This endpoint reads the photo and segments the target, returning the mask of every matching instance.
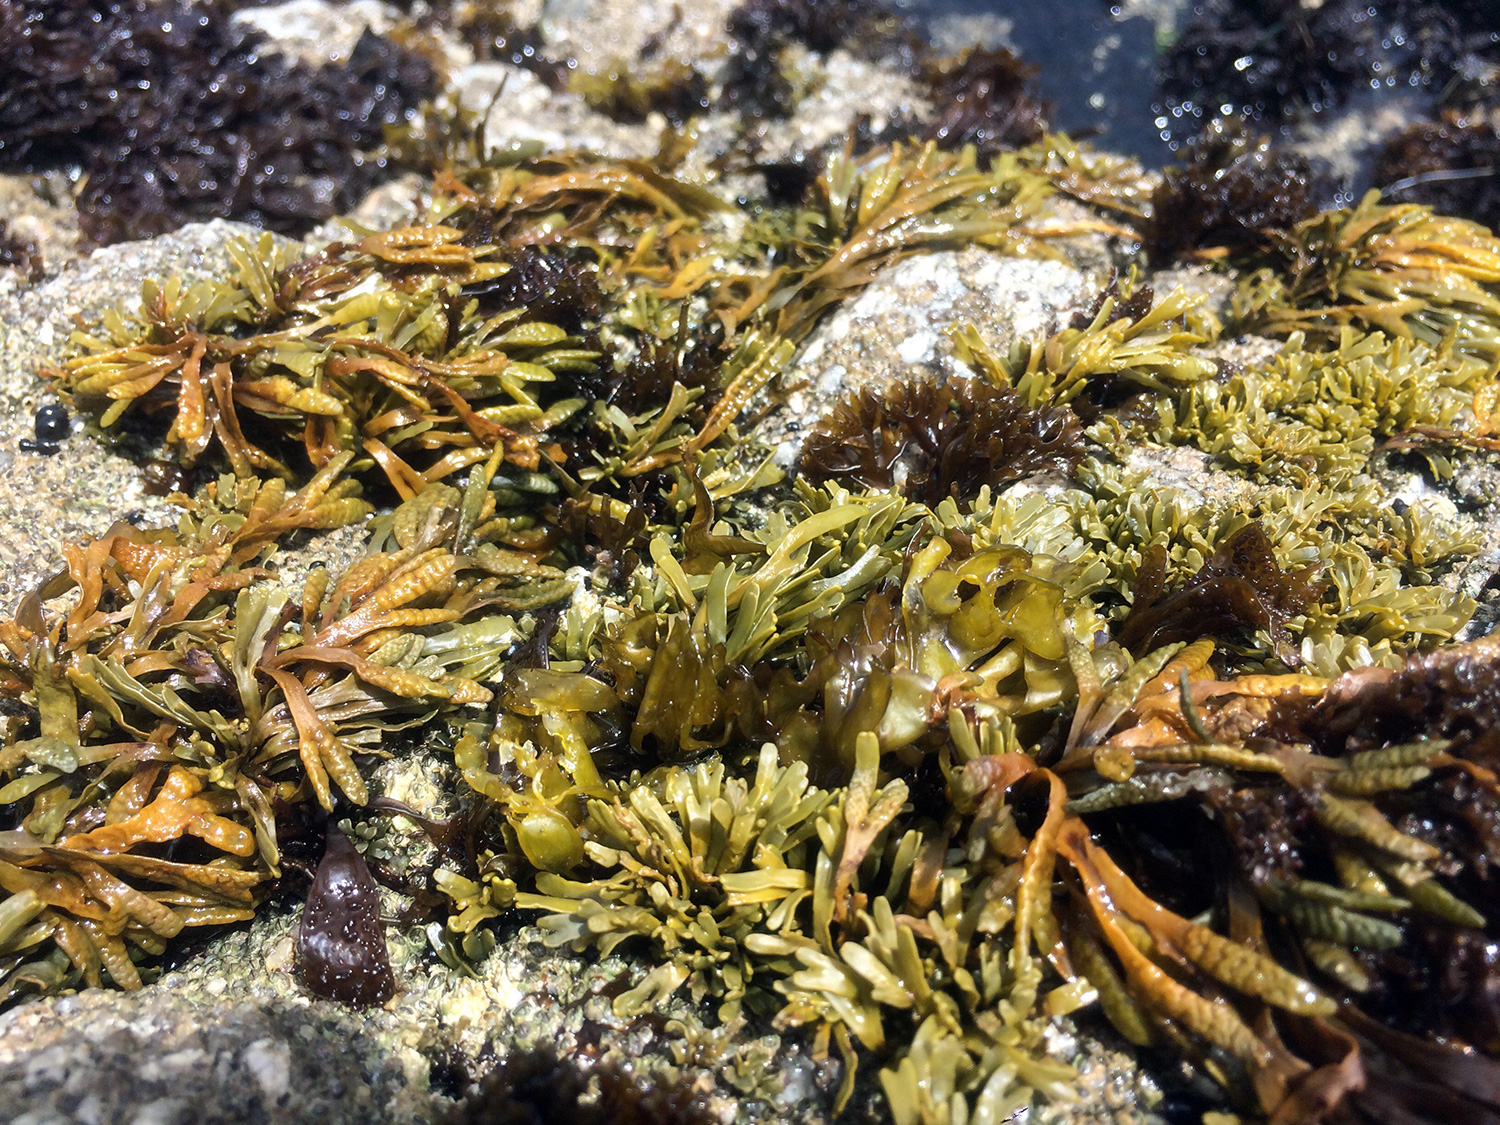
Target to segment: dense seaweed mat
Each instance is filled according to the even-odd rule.
[[[1431,502],[1398,506],[1375,473],[1392,447],[1416,454],[1436,482],[1493,446],[1500,246],[1486,230],[1412,205],[1266,211],[1236,228],[1205,217],[1193,248],[1217,245],[1245,274],[1230,330],[1282,339],[1243,368],[1220,359],[1225,327],[1181,289],[1158,295],[1136,272],[1100,279],[1096,299],[1072,321],[1001,348],[982,324],[952,326],[963,373],[866,389],[826,405],[789,467],[757,435],[801,340],[895,259],[941,246],[1044,255],[1058,233],[1148,227],[1148,199],[1136,171],[1055,136],[992,156],[920,143],[826,153],[797,201],[741,218],[717,184],[686,184],[655,165],[574,152],[494,155],[457,121],[423,214],[410,225],[307,251],[264,239],[235,246],[226,276],[190,287],[168,278],[77,334],[55,385],[103,431],[132,422],[174,461],[214,474],[171,529],[127,525],[63,550],[66,566],[0,626],[5,736],[0,755],[0,991],[6,1001],[104,983],[139,988],[183,929],[250,918],[298,855],[329,854],[301,940],[320,950],[319,919],[360,918],[361,1001],[386,995],[365,881],[332,821],[399,812],[376,792],[378,759],[438,746],[462,778],[454,817],[412,808],[435,849],[406,876],[435,958],[458,969],[493,950],[495,920],[520,914],[550,946],[646,954],[612,1005],[629,1017],[680,991],[733,1021],[766,1022],[846,1061],[840,1108],[873,1067],[895,1121],[999,1120],[1036,1100],[1074,1097],[1073,1071],[1045,1053],[1050,1018],[1095,1007],[1131,1042],[1192,1062],[1245,1111],[1284,1121],[1496,1116],[1495,888],[1500,809],[1493,730],[1500,650],[1492,638],[1454,644],[1476,606],[1441,581],[1476,547],[1471,524]],[[1238,489],[1232,504],[1201,505],[1126,468],[1138,447],[1194,449]],[[286,549],[351,522],[369,529],[365,555],[341,573],[280,567]],[[1060,193],[1108,213],[1067,227],[1048,211]],[[1265,151],[1234,140],[1215,156],[1264,174]],[[518,1059],[508,1079],[525,1114],[530,1070]]]
[[[1184,122],[1190,134],[1216,112],[1241,113],[1270,123],[1347,101],[1372,84],[1449,89],[1496,57],[1500,44],[1500,27],[1493,6],[1478,0],[1400,0],[1374,5],[1361,0],[1332,0],[1312,6],[1296,0],[1211,0],[1195,7],[1192,21],[1181,31],[1159,62],[1158,84],[1175,122]]]
[[[1232,123],[1217,119],[1186,146],[1183,162],[1168,168],[1152,196],[1153,219],[1146,232],[1151,255],[1162,260],[1195,252],[1215,253],[1224,248],[1244,249],[1265,243],[1314,213],[1314,179],[1306,158],[1275,150],[1268,137],[1253,135],[1242,122]]]
[[[1495,174],[1496,154],[1500,149],[1500,134],[1481,108],[1448,107],[1433,121],[1418,122],[1401,131],[1384,145],[1373,171],[1373,181],[1382,186],[1385,196],[1394,201],[1424,203],[1439,211],[1480,222],[1492,228],[1500,223],[1500,187]]]
[[[274,230],[298,231],[352,206],[384,175],[384,161],[374,155],[384,126],[398,123],[436,88],[436,77],[427,61],[384,38],[366,32],[344,63],[314,67],[270,53],[262,36],[232,25],[233,4],[146,0],[7,0],[0,4],[0,65],[7,76],[0,102],[0,165],[12,169],[79,168],[87,177],[77,201],[83,233],[96,244],[157,235],[194,219],[239,218]]]

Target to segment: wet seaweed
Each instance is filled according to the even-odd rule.
[[[1317,188],[1307,159],[1275,148],[1268,137],[1216,120],[1186,147],[1184,161],[1167,169],[1151,197],[1152,217],[1145,230],[1146,244],[1154,260],[1165,262],[1177,257],[1240,251],[1261,247],[1314,213]]]
[[[1375,1066],[1390,1052],[1411,1058],[1416,1043],[1407,1034],[1455,1036],[1488,1054],[1492,1022],[1485,982],[1490,922],[1468,903],[1489,901],[1488,866],[1474,846],[1474,810],[1495,806],[1494,775],[1484,763],[1483,735],[1470,726],[1418,718],[1420,691],[1408,707],[1403,700],[1416,682],[1445,683],[1444,704],[1452,714],[1486,706],[1494,643],[1485,641],[1410,660],[1396,670],[1357,670],[1331,682],[1292,676],[1172,686],[1160,679],[1161,703],[1137,695],[1133,725],[1109,741],[1128,748],[1138,768],[1180,770],[1186,763],[1216,761],[1237,772],[1199,787],[1196,798],[1222,815],[1238,871],[1257,901],[1286,928],[1267,927],[1268,941],[1294,940],[1342,1003],[1338,1017],[1319,1024],[1323,1037],[1343,1036],[1336,1060],[1313,1052],[1328,1069],[1295,1080],[1287,1105],[1304,1107],[1314,1091],[1336,1084],[1336,1064],[1360,1074],[1362,1051]],[[1388,1083],[1338,1084],[1339,1113],[1373,1112],[1386,1098],[1409,1099],[1414,1076],[1402,1070]],[[1228,756],[1209,743],[1169,746],[1184,735],[1190,705],[1210,739],[1226,733],[1260,744],[1256,755]],[[1444,973],[1461,964],[1473,975],[1468,988],[1443,988]],[[1319,1042],[1300,1021],[1290,1021],[1288,1043]],[[1139,877],[1178,879],[1147,864],[1138,869]],[[1468,810],[1443,796],[1463,788]],[[1220,910],[1254,910],[1247,902],[1236,906],[1231,893]],[[1453,675],[1476,675],[1476,687],[1458,686]],[[1373,722],[1362,726],[1361,704],[1376,708]],[[1416,1003],[1422,988],[1440,1002]],[[1413,816],[1418,791],[1430,795]],[[1392,703],[1405,721],[1388,722]],[[1463,1099],[1462,1084],[1444,1095]]]
[[[317,470],[342,452],[368,455],[402,498],[488,457],[494,443],[502,443],[512,464],[535,469],[539,434],[583,405],[579,399],[541,406],[525,386],[554,381],[557,371],[587,370],[596,356],[559,326],[527,318],[524,306],[481,316],[479,300],[463,300],[464,287],[480,287],[514,268],[492,258],[493,248],[463,246],[457,229],[433,226],[399,229],[295,259],[267,237],[230,248],[237,268],[230,280],[188,288],[147,283],[139,311],[107,321],[104,336],[78,336],[80,355],[65,365],[57,380],[69,399],[95,412],[106,429],[129,411],[172,414],[164,442],[189,467],[211,450],[242,477],[262,471],[292,477],[287,454],[299,445],[304,463]],[[564,273],[574,290],[560,297],[556,281],[536,299],[574,317],[590,293],[579,275]],[[531,259],[522,258],[522,291],[539,286]],[[427,463],[414,467],[407,458],[415,452]],[[423,271],[427,276],[420,286],[406,280]]]
[[[522,309],[522,321],[555,322],[571,335],[580,335],[598,323],[602,310],[601,297],[596,270],[588,263],[570,259],[566,255],[529,246],[523,246],[499,255],[506,268],[496,276],[470,281],[462,291],[462,296],[476,298],[485,316]]]
[[[1496,170],[1500,160],[1500,134],[1487,122],[1452,110],[1444,112],[1438,121],[1413,123],[1384,144],[1370,176],[1381,187],[1382,197],[1395,202],[1421,203],[1441,212],[1478,222],[1493,229],[1500,224],[1500,183]]]
[[[1373,81],[1442,87],[1459,72],[1463,56],[1493,50],[1493,41],[1484,29],[1493,26],[1492,15],[1473,5],[1457,6],[1436,0],[1402,0],[1373,7],[1358,0],[1333,0],[1310,7],[1293,0],[1213,0],[1195,10],[1194,17],[1159,60],[1158,87],[1177,112],[1171,115],[1194,131],[1218,107],[1275,124],[1286,118],[1340,104]]]
[[[949,155],[930,142],[910,149],[898,144],[856,158],[847,154],[830,160],[814,183],[814,198],[800,239],[783,284],[770,295],[770,304],[780,309],[774,323],[778,334],[797,340],[804,336],[824,309],[863,287],[875,269],[921,249],[969,243],[1018,248],[1027,246],[1026,220],[1035,215],[1047,193],[1044,178],[1029,173],[1018,159],[999,159],[984,167],[971,147]]]
[[[567,89],[570,73],[569,61],[558,58],[547,50],[545,40],[539,27],[519,24],[506,4],[459,2],[440,6],[440,16],[448,22],[479,59],[503,62],[534,74],[548,88],[557,92]]]
[[[660,114],[670,126],[681,127],[711,107],[709,80],[695,67],[680,60],[668,59],[645,64],[617,60],[598,72],[576,72],[568,80],[569,89],[581,96],[591,108],[620,123],[637,124],[645,122],[654,113]]]
[[[1220,545],[1183,587],[1170,591],[1163,589],[1166,561],[1166,547],[1155,544],[1144,552],[1136,576],[1131,612],[1123,619],[1116,641],[1129,650],[1143,654],[1175,641],[1190,641],[1238,627],[1266,629],[1284,662],[1297,663],[1284,627],[1285,621],[1304,612],[1319,597],[1326,582],[1319,577],[1323,566],[1316,563],[1292,573],[1282,572],[1263,529],[1253,522]]]
[[[1066,498],[1068,522],[1059,527],[1035,504],[1023,513],[997,502],[991,510],[985,536],[1014,536],[1031,547],[1078,554],[1104,568],[1103,586],[1128,600],[1143,554],[1157,544],[1165,548],[1168,579],[1183,584],[1215,550],[1255,519],[1267,530],[1282,570],[1296,570],[1321,560],[1330,583],[1327,596],[1284,624],[1298,642],[1298,656],[1304,665],[1327,675],[1366,663],[1397,664],[1406,646],[1455,637],[1474,611],[1474,602],[1412,572],[1413,557],[1424,570],[1475,549],[1462,529],[1444,525],[1425,505],[1398,513],[1388,506],[1379,487],[1367,483],[1346,491],[1268,484],[1227,506],[1205,506],[1171,488],[1140,492],[1145,478],[1086,459],[1075,476],[1082,486]],[[1225,645],[1278,671],[1282,666],[1264,632],[1247,647]]]
[[[447,1125],[562,1125],[565,1121],[586,1125],[702,1125],[719,1119],[710,1112],[702,1095],[687,1083],[648,1082],[607,1061],[583,1067],[568,1057],[544,1048],[507,1054],[477,1081],[459,1104],[441,1120]]]
[[[1070,470],[1083,458],[1080,424],[1066,407],[1028,408],[1015,391],[970,380],[941,385],[931,380],[901,381],[883,391],[868,389],[850,393],[812,426],[803,443],[801,461],[803,474],[816,481],[836,480],[876,489],[895,488],[904,495],[934,505],[947,496],[970,498],[985,484],[995,488],[1049,469]]]
[[[298,599],[267,581],[274,573],[258,560],[293,530],[339,526],[368,512],[352,481],[337,479],[350,460],[346,453],[291,496],[281,483],[219,481],[218,501],[200,503],[176,533],[118,525],[106,539],[65,549],[70,569],[51,583],[46,596],[77,587],[80,598],[61,617],[43,618],[39,593],[3,632],[5,691],[40,698],[35,729],[6,746],[7,796],[15,832],[6,846],[11,893],[36,885],[40,920],[6,949],[7,996],[24,990],[41,960],[96,984],[105,968],[118,986],[140,986],[133,958],[156,953],[185,925],[217,924],[248,917],[279,864],[275,804],[301,801],[366,803],[369,790],[354,755],[375,752],[386,733],[426,722],[439,702],[461,706],[491,697],[478,681],[493,673],[516,634],[512,613],[562,597],[561,574],[493,542],[502,525],[485,516],[483,466],[473,472],[468,497],[441,485],[378,525],[372,555],[332,585],[327,570],[314,569]],[[153,845],[182,840],[171,862],[157,858]],[[123,922],[108,921],[118,902],[131,904]],[[138,882],[168,887],[143,893]]]
[[[1309,218],[1238,247],[1298,296],[1253,307],[1292,335],[1278,355],[1237,370],[1211,352],[1219,326],[1180,291],[1159,300],[1135,275],[1111,279],[1075,321],[998,351],[975,329],[954,328],[969,375],[850,396],[805,444],[801,479],[787,479],[742,417],[824,316],[900,257],[934,247],[1034,248],[1042,204],[1057,190],[1132,213],[1141,177],[1052,137],[994,159],[902,146],[830,158],[794,208],[723,226],[718,187],[686,184],[647,164],[581,154],[489,153],[480,134],[439,173],[420,221],[306,254],[266,241],[234,247],[228,276],[196,287],[161,281],[81,334],[58,382],[105,429],[130,410],[160,414],[165,456],[229,469],[189,499],[174,531],[125,526],[65,550],[66,572],[35,591],[1,627],[0,996],[145,982],[183,929],[248,918],[331,819],[384,864],[372,762],[423,741],[453,759],[463,808],[440,827],[437,859],[407,877],[433,959],[462,973],[497,947],[496,921],[520,911],[558,949],[620,953],[634,968],[610,999],[630,1019],[675,996],[807,1036],[813,1058],[845,1061],[838,1110],[871,1066],[895,1121],[996,1118],[1073,1093],[1072,1071],[1045,1054],[1049,1019],[1095,1003],[1129,1040],[1189,1061],[1243,1111],[1290,1119],[1376,1112],[1430,1084],[1460,1106],[1494,1067],[1492,870],[1500,855],[1492,738],[1495,644],[1447,645],[1474,608],[1441,580],[1472,543],[1469,523],[1433,498],[1398,507],[1370,471],[1378,442],[1444,431],[1483,437],[1495,411],[1483,336],[1489,236],[1426,211],[1375,205]],[[321,530],[361,522],[369,537],[361,560],[282,584],[277,552]],[[471,1112],[539,1113],[538,1082],[575,1112],[546,1064],[496,1079]],[[1130,455],[1198,457],[1227,501],[1149,485]],[[1403,287],[1399,307],[1336,313],[1361,269]],[[1019,482],[1049,467],[1069,470],[1067,485]]]
[[[956,326],[950,331],[958,358],[994,385],[1014,388],[1030,406],[1074,404],[1090,418],[1106,407],[1118,405],[1127,395],[1144,391],[1170,397],[1178,387],[1204,381],[1219,372],[1220,364],[1197,347],[1218,337],[1217,319],[1197,311],[1202,302],[1178,289],[1153,304],[1152,290],[1116,276],[1100,293],[1089,312],[1044,340],[1016,339],[1005,356],[995,352],[973,326]]]
[[[1040,141],[1046,131],[1048,111],[1034,87],[1036,68],[1021,61],[1008,49],[989,50],[975,46],[952,58],[929,58],[922,63],[921,76],[929,100],[938,109],[920,124],[920,136],[948,150],[972,144],[983,157]]]
[[[374,153],[384,126],[396,123],[435,91],[435,75],[425,60],[381,37],[366,33],[344,64],[314,68],[266,51],[259,35],[235,28],[227,5],[189,5],[170,0],[118,0],[36,4],[10,0],[0,14],[3,65],[14,78],[0,107],[0,161],[9,167],[46,168],[81,165],[89,175],[77,202],[84,235],[99,244],[163,233],[186,222],[216,217],[237,218],[280,231],[300,231],[351,206],[387,173]]]
[[[1496,355],[1500,306],[1490,288],[1500,277],[1500,246],[1487,228],[1468,221],[1434,214],[1431,209],[1417,204],[1381,205],[1377,192],[1371,190],[1356,207],[1324,211],[1300,223],[1279,238],[1270,256],[1274,264],[1256,270],[1242,279],[1233,304],[1237,328],[1281,335],[1296,331],[1331,335],[1344,325],[1355,324],[1435,347],[1450,339],[1456,351],[1491,361]]]
[[[721,101],[749,117],[782,118],[795,111],[794,83],[780,62],[784,51],[794,43],[824,55],[841,46],[870,58],[917,50],[916,38],[907,18],[876,0],[747,0],[730,12],[726,27],[735,46],[721,79]]]

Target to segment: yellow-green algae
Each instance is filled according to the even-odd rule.
[[[848,1060],[841,1105],[868,1055],[897,1122],[997,1120],[1039,1098],[1068,1099],[1071,1073],[1042,1049],[1047,1019],[1094,1002],[1132,1042],[1171,1042],[1252,1109],[1289,1112],[1312,1080],[1257,1004],[1326,1021],[1369,977],[1352,951],[1403,941],[1393,918],[1421,912],[1473,930],[1486,920],[1441,882],[1437,849],[1393,823],[1379,802],[1469,765],[1451,740],[1326,756],[1265,724],[1272,709],[1329,693],[1338,673],[1402,662],[1461,631],[1475,606],[1435,580],[1477,544],[1462,520],[1391,505],[1379,443],[1426,428],[1452,445],[1485,435],[1500,244],[1472,226],[1370,202],[1299,226],[1284,256],[1247,280],[1232,328],[1294,333],[1268,362],[1232,372],[1211,352],[1222,329],[1180,291],[1155,301],[1129,279],[1080,323],[998,351],[980,325],[953,328],[973,377],[1089,413],[1092,455],[1071,479],[936,505],[786,479],[737,418],[775,379],[818,319],[900,255],[976,242],[1014,252],[1046,252],[1045,205],[1056,190],[1130,214],[1128,171],[1055,138],[989,166],[927,146],[831,160],[805,207],[764,211],[736,234],[725,199],[639,162],[481,151],[439,177],[424,221],[300,259],[262,244],[237,247],[233,275],[200,288],[148,282],[142,303],[79,335],[58,385],[108,430],[130,409],[164,414],[168,452],[229,467],[170,531],[129,528],[66,550],[68,568],[0,626],[5,694],[19,702],[0,754],[11,827],[0,842],[0,964],[5,998],[104,983],[137,988],[181,928],[247,917],[280,870],[273,799],[355,813],[368,799],[364,762],[419,727],[452,746],[481,845],[473,868],[436,871],[452,915],[429,932],[449,964],[487,953],[486,926],[504,910],[533,912],[546,942],[578,950],[635,944],[657,963],[614,1002],[631,1013],[674,991],[810,1035]],[[1298,957],[1278,963],[1265,943],[1155,903],[1090,835],[1084,816],[1251,778],[1311,800],[1333,882],[1237,884],[1234,917],[1289,928]],[[1296,649],[1248,628],[1131,655],[1108,637],[1129,609],[1148,552],[1161,552],[1168,584],[1187,582],[1254,520],[1284,569],[1327,576],[1318,598],[1285,624]],[[562,269],[598,277],[599,303],[561,309],[585,327],[572,333],[525,306],[481,312],[489,286],[526,267],[514,248],[545,233]],[[368,555],[338,577],[316,570],[299,591],[278,587],[265,563],[290,536],[367,518],[377,489],[403,502],[372,520]],[[1202,503],[1123,464],[1133,450],[1197,449],[1236,487],[1232,500]],[[617,405],[630,354],[676,355],[657,396]],[[710,339],[720,358],[707,387],[679,380],[686,349]]]

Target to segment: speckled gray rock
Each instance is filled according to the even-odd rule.
[[[262,33],[279,53],[314,65],[348,60],[361,36],[367,30],[381,35],[396,26],[402,18],[399,10],[378,0],[351,0],[336,4],[321,0],[289,0],[289,2],[246,8],[234,14],[235,24]]]
[[[805,1044],[743,1033],[739,1025],[710,1030],[683,996],[661,1003],[649,1018],[619,1018],[611,1011],[614,981],[639,977],[644,967],[618,955],[591,961],[542,946],[534,929],[506,930],[506,943],[471,976],[454,972],[426,957],[420,931],[390,930],[400,991],[384,1008],[358,1012],[300,994],[291,968],[295,917],[282,913],[216,938],[179,968],[134,995],[100,990],[24,1005],[0,1016],[0,1102],[30,1124],[69,1123],[334,1122],[397,1125],[432,1120],[452,1104],[453,1074],[478,1065],[475,1059],[544,1046],[570,1058],[585,1074],[602,1060],[638,1073],[642,1080],[691,1084],[712,1117],[728,1121],[821,1121],[820,1107],[839,1078],[839,1067],[810,1060]]]
[[[916,255],[885,269],[869,286],[817,326],[782,383],[796,389],[787,394],[784,405],[762,423],[760,435],[778,446],[778,461],[788,465],[796,458],[805,424],[841,393],[922,376],[948,377],[958,370],[950,329],[967,324],[982,325],[986,342],[1003,350],[1016,338],[1043,335],[1053,330],[1098,291],[1098,281],[1073,265],[1051,259],[1019,258],[978,247]]]
[[[617,61],[637,59],[646,51],[653,58],[679,58],[689,60],[713,72],[730,49],[726,20],[740,0],[701,0],[687,5],[676,0],[525,0],[517,8],[531,7],[540,19],[553,57],[573,59],[579,70],[598,73]]]
[[[481,62],[465,66],[455,78],[455,88],[464,108],[485,115],[484,141],[493,151],[516,147],[555,151],[578,149],[641,159],[649,157],[657,150],[658,134],[666,121],[634,126],[621,125],[590,109],[579,94],[553,92],[530,72],[497,63]]]
[[[39,1125],[76,1122],[80,1125],[193,1125],[209,1122],[325,1121],[329,1122],[422,1121],[430,1115],[422,1092],[426,1067],[418,1052],[391,1052],[370,1022],[335,1011],[312,1016],[302,1008],[277,1000],[223,1002],[206,995],[189,1001],[162,989],[133,996],[95,994],[59,1004],[56,1011],[25,1010],[12,1018],[8,1038],[22,1046],[0,1062],[0,1097],[10,1107],[26,1107],[12,1122]]]
[[[717,1027],[680,992],[640,1018],[617,1017],[610,1004],[621,980],[636,980],[649,966],[621,954],[592,960],[543,947],[535,928],[504,929],[505,943],[470,977],[453,972],[423,956],[419,939],[391,930],[400,991],[384,1008],[360,1013],[299,994],[291,970],[292,916],[261,917],[247,929],[219,936],[184,965],[136,994],[95,991],[30,1004],[0,1015],[0,1103],[30,1125],[259,1123],[405,1125],[434,1120],[453,1105],[454,1079],[486,1058],[541,1047],[553,1049],[586,1074],[601,1063],[624,1068],[645,1083],[666,1081],[691,1087],[710,1118],[725,1123],[822,1123],[842,1072],[838,1061],[811,1058],[809,1042],[736,1023]],[[1079,1067],[1081,1103],[1038,1111],[1032,1120],[1083,1125],[1155,1121],[1146,1109],[1159,1095],[1126,1055],[1079,1034],[1063,1022],[1049,1036],[1049,1050]],[[848,1119],[873,1122],[884,1117],[869,1067]]]
[[[230,265],[225,247],[236,238],[259,238],[260,231],[236,223],[215,221],[188,226],[159,238],[107,247],[66,265],[38,285],[25,287],[12,274],[0,279],[0,605],[6,612],[44,576],[62,565],[58,547],[65,542],[96,537],[129,511],[157,526],[175,523],[176,511],[162,499],[148,494],[137,464],[116,452],[75,417],[72,432],[55,456],[22,450],[20,440],[32,436],[34,413],[39,404],[56,401],[43,376],[67,356],[69,337],[79,324],[95,321],[110,307],[139,304],[143,279],[180,276],[186,283],[222,275]]]

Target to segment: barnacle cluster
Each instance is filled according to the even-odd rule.
[[[612,1000],[626,1016],[681,990],[729,1020],[766,1020],[845,1060],[841,1107],[872,1064],[895,1121],[999,1120],[1036,1100],[1073,1097],[1072,1072],[1043,1047],[1049,1019],[1096,1006],[1124,1037],[1187,1057],[1244,1109],[1284,1120],[1370,1116],[1428,1084],[1460,1108],[1482,1103],[1500,1042],[1491,866],[1500,859],[1500,787],[1492,726],[1500,664],[1493,639],[1451,645],[1475,607],[1442,583],[1476,538],[1459,513],[1392,502],[1383,450],[1417,449],[1440,482],[1457,446],[1490,449],[1500,243],[1482,229],[1409,205],[1364,204],[1223,242],[1255,268],[1229,330],[1286,336],[1237,366],[1222,325],[1181,289],[1158,298],[1136,273],[1103,280],[1087,313],[1002,349],[980,324],[952,326],[962,375],[911,380],[833,402],[788,465],[741,420],[779,395],[778,376],[821,318],[905,254],[978,243],[1012,253],[1045,253],[1056,193],[1109,210],[1071,233],[1144,219],[1128,169],[1057,137],[989,158],[929,142],[830,155],[798,201],[738,217],[729,199],[651,164],[578,153],[487,152],[480,136],[432,127],[449,160],[412,224],[303,253],[266,239],[236,246],[228,276],[195,286],[150,281],[140,303],[78,333],[56,385],[106,433],[137,414],[168,457],[221,470],[168,530],[120,525],[64,552],[67,566],[0,625],[0,690],[7,701],[0,765],[0,999],[103,983],[137,988],[181,928],[247,918],[282,874],[282,829],[305,808],[358,824],[372,803],[371,762],[424,740],[452,755],[463,798],[423,879],[433,955],[456,968],[494,949],[493,920],[520,911],[554,947],[649,952],[652,964]],[[284,578],[278,555],[322,530],[363,521],[367,551],[345,571]],[[1198,457],[1226,491],[1213,499],[1149,484],[1150,457]],[[773,45],[805,6],[756,4]],[[331,902],[319,882],[316,917],[371,919],[371,905]],[[389,992],[378,964],[361,1001]]]

